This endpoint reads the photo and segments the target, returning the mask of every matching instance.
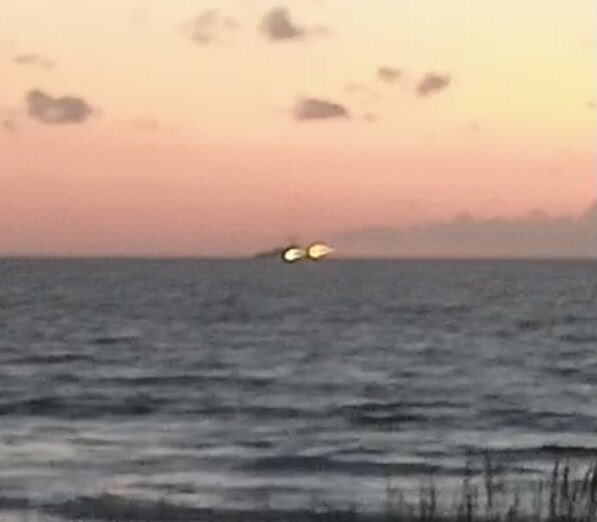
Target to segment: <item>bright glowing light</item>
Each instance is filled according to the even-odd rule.
[[[303,249],[295,247],[291,247],[284,250],[282,255],[284,262],[292,263],[298,261],[306,256],[307,252]]]
[[[309,246],[307,250],[307,257],[312,260],[318,260],[323,258],[330,254],[334,249],[326,244],[320,243],[316,243]]]

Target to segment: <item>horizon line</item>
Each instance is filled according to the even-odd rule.
[[[36,254],[24,254],[0,253],[0,261],[84,261],[103,260],[126,261],[251,261],[262,263],[277,260],[277,257],[259,259],[252,255],[233,254],[229,255],[165,254],[63,254],[58,253]],[[597,253],[593,256],[569,256],[561,255],[547,256],[523,255],[511,256],[507,255],[501,256],[468,256],[464,255],[428,256],[376,256],[356,255],[334,256],[315,262],[324,264],[337,261],[471,261],[527,261],[531,262],[554,261],[560,261],[597,262]]]

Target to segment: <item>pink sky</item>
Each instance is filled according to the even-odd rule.
[[[582,215],[596,198],[596,6],[593,0],[480,1],[476,0],[378,1],[356,5],[344,0],[326,0],[286,3],[286,8],[261,0],[182,0],[175,2],[128,0],[53,0],[51,10],[45,0],[6,0],[0,28],[0,254],[94,254],[225,255],[249,253],[296,238],[308,241],[372,227],[402,229],[432,222],[448,221],[465,211],[480,221],[496,216],[514,220],[538,209],[554,215]],[[379,254],[408,255],[395,245],[377,246]]]

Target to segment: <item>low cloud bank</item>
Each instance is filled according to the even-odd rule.
[[[514,219],[496,218],[484,220],[462,215],[450,220],[402,229],[381,226],[341,232],[334,236],[334,244],[347,254],[368,256],[441,257],[537,257],[556,258],[560,257],[597,258],[597,203],[595,203],[580,216],[553,217],[541,212],[535,212],[522,218]]]

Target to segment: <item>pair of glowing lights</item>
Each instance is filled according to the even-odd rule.
[[[285,249],[282,253],[282,259],[288,263],[293,263],[305,259],[316,261],[322,259],[331,253],[334,249],[326,244],[320,243],[314,243],[305,249],[300,247],[292,246]]]

